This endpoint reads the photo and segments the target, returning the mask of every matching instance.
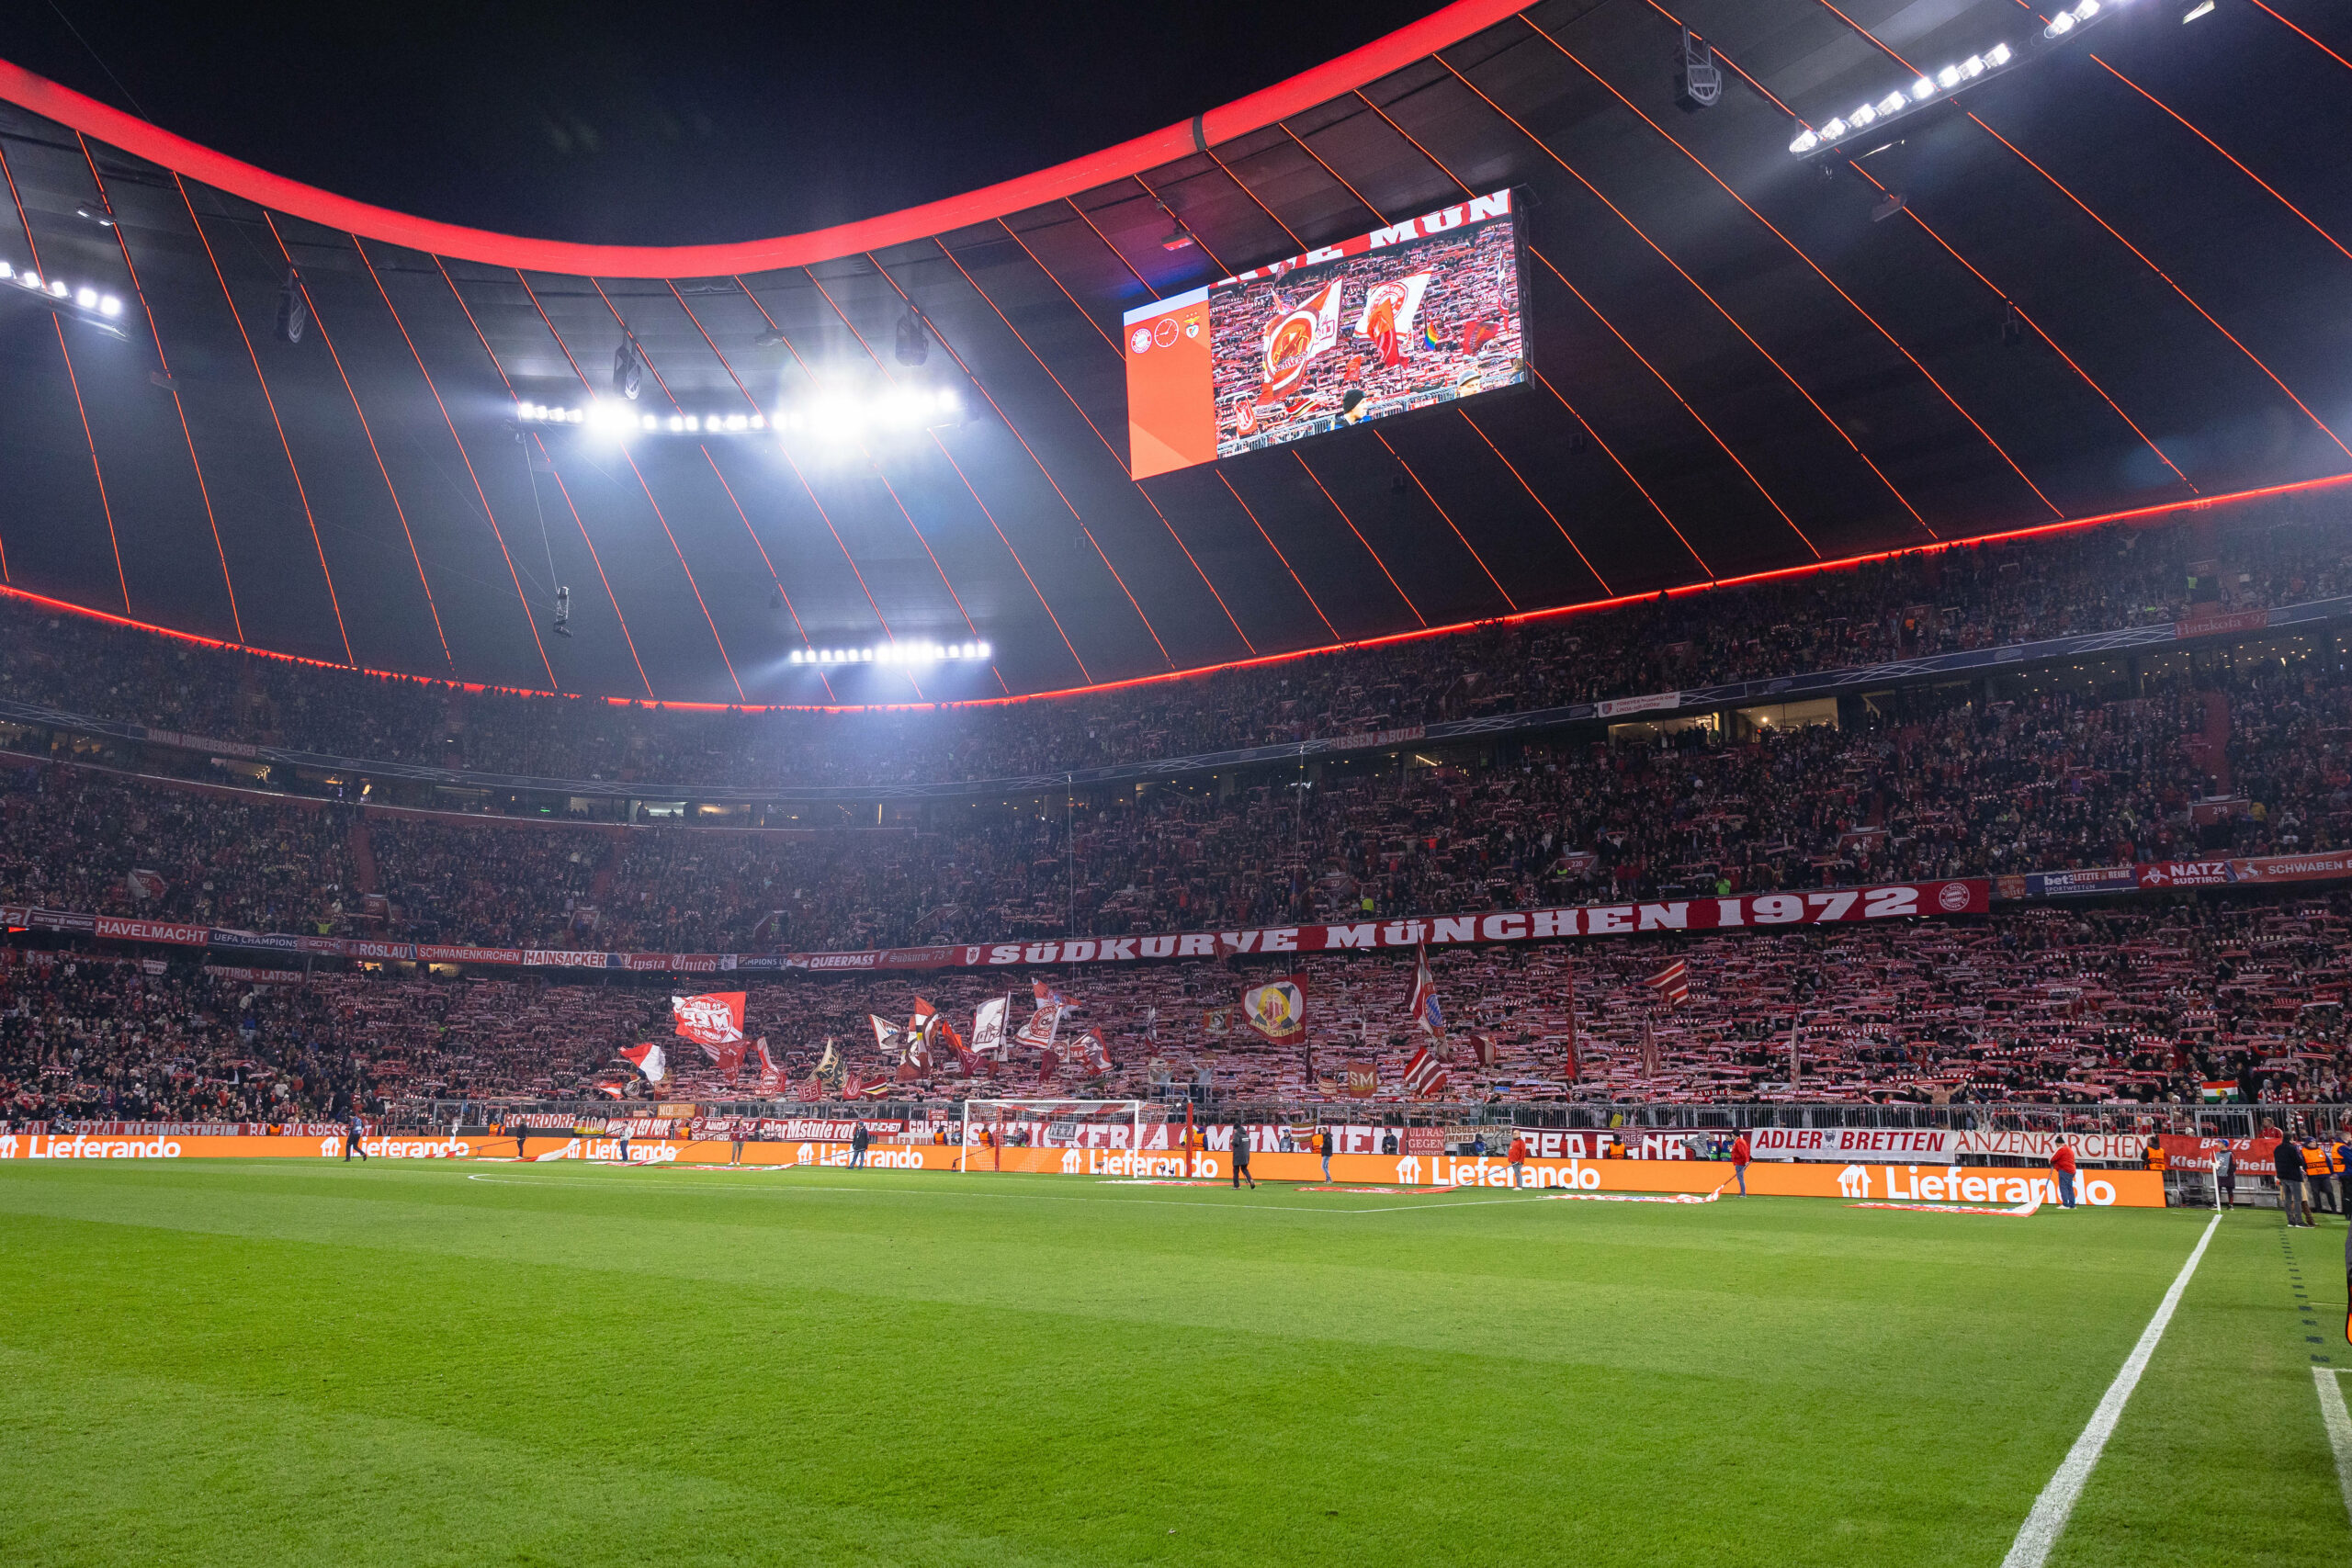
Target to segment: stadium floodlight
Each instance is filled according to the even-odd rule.
[[[2211,14],[2216,8],[2216,0],[2192,0],[2183,6],[2180,20],[2185,25]]]
[[[22,297],[36,300],[60,316],[82,321],[117,338],[126,336],[112,320],[121,315],[124,308],[121,299],[87,283],[76,284],[56,277],[44,277],[36,268],[18,268],[10,263],[0,259],[0,282],[14,283]]]
[[[991,645],[984,640],[945,644],[911,638],[859,649],[836,649],[793,650],[786,660],[792,664],[821,664],[872,662],[898,666],[923,666],[947,661],[984,661],[991,656]]]
[[[2121,10],[2130,0],[2076,0],[2050,13],[2038,39],[2020,50],[2003,40],[1976,54],[1917,73],[1908,85],[1794,138],[1789,145],[1792,154],[1801,157],[1826,156],[1848,133],[1922,110],[1990,76],[2024,64],[2097,21]],[[2212,9],[2212,0],[2204,0],[2203,11]]]

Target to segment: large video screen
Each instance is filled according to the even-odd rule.
[[[1131,471],[1138,479],[1509,386],[1526,380],[1521,249],[1510,191],[1483,196],[1126,312],[1124,339],[1129,402]]]

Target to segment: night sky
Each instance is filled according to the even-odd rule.
[[[1436,7],[1437,0],[1115,7],[1053,0],[1005,8],[953,7],[893,0],[831,6],[597,3],[272,6],[27,0],[0,9],[0,57],[259,166],[362,200],[465,225],[585,242],[677,244],[748,239],[842,222],[1008,178],[1180,120],[1356,48]]]

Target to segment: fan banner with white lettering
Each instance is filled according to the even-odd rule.
[[[717,1046],[742,1042],[747,992],[731,992],[673,998],[672,1004],[676,1034],[706,1046]]]

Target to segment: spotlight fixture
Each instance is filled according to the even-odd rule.
[[[1980,82],[2030,62],[2096,22],[2122,10],[2132,0],[2077,0],[2052,10],[2038,37],[2015,47],[2005,41],[1917,75],[1908,82],[1815,127],[1801,126],[1789,144],[1791,153],[1803,158],[1836,152],[1840,141],[1852,133],[1931,107]],[[2215,0],[2197,0],[2186,6],[2184,22],[2211,11]]]
[[[15,286],[2,292],[37,303],[56,314],[80,321],[119,338],[127,335],[114,323],[125,309],[120,298],[87,284],[74,285],[55,277],[45,278],[33,268],[17,269],[11,262],[0,261],[0,283]]]
[[[785,335],[780,328],[770,326],[753,336],[752,345],[755,347],[772,347],[785,344]]]
[[[554,615],[548,628],[551,634],[568,639],[572,636],[568,626],[571,606],[569,586],[560,586],[556,592]]]
[[[1158,203],[1170,220],[1171,225],[1170,232],[1160,242],[1164,250],[1172,253],[1193,247],[1196,243],[1195,238],[1182,220],[1164,200]]]
[[[1680,31],[1680,47],[1675,76],[1675,103],[1684,113],[1694,114],[1718,104],[1722,88],[1722,73],[1713,60],[1711,46],[1702,40],[1695,39],[1686,26]]]
[[[1903,193],[1890,191],[1872,207],[1870,216],[1873,222],[1883,221],[1905,210],[1906,199]]]
[[[278,299],[275,320],[275,333],[280,341],[290,345],[300,342],[309,319],[308,302],[297,274],[289,269]]]
[[[613,363],[612,388],[625,399],[634,401],[639,398],[641,382],[641,359],[632,336],[625,335],[616,350]]]
[[[2213,13],[2216,8],[2216,0],[2188,0],[2182,6],[2180,19],[2183,25],[2195,21]]]
[[[74,215],[101,228],[111,230],[116,227],[116,220],[109,213],[100,210],[94,210],[86,207],[76,207]]]
[[[985,661],[992,656],[991,645],[983,640],[942,645],[925,640],[908,640],[862,648],[795,649],[788,657],[789,663],[827,666],[849,663],[878,663],[901,666],[918,666],[947,661]]]
[[[932,336],[926,320],[911,303],[897,322],[895,354],[899,364],[910,367],[920,367],[927,361]]]

